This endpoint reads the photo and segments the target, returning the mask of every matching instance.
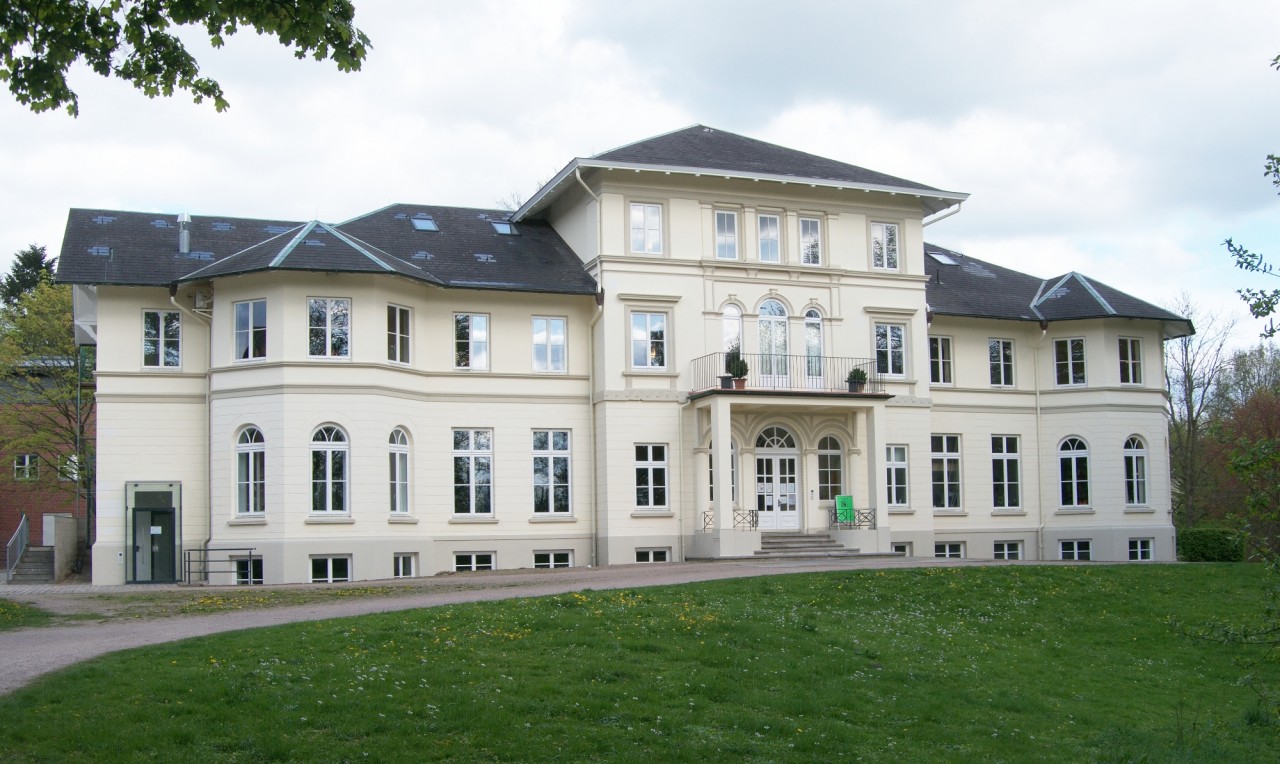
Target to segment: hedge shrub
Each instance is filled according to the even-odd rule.
[[[1178,531],[1177,542],[1178,559],[1185,562],[1239,562],[1244,560],[1245,538],[1243,532],[1222,528],[1194,528]]]

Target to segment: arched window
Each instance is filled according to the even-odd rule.
[[[1089,505],[1089,452],[1087,444],[1081,439],[1073,436],[1064,440],[1059,447],[1061,504],[1065,507],[1083,507]]]
[[[742,315],[741,310],[737,305],[730,304],[725,306],[722,312],[723,342],[723,349],[726,353],[741,352],[742,328]]]
[[[265,512],[265,440],[259,429],[252,425],[243,429],[237,439],[237,512],[243,514],[257,514]]]
[[[817,309],[809,309],[805,314],[805,322],[804,327],[806,351],[806,376],[812,380],[820,380],[823,375],[823,342],[821,317]]]
[[[787,328],[787,313],[785,307],[777,300],[767,300],[760,306],[758,322],[761,372],[764,377],[785,377],[787,373],[787,355],[788,351]]]
[[[348,444],[345,432],[334,426],[323,426],[313,434],[311,445],[312,479],[312,513],[344,513],[348,511]]]
[[[1147,504],[1147,453],[1144,441],[1139,436],[1131,436],[1125,441],[1123,454],[1125,481],[1125,501],[1126,505],[1134,506]]]
[[[737,482],[738,450],[736,442],[731,441],[730,483],[731,489],[731,500],[736,502],[738,497]],[[713,444],[709,444],[708,457],[709,480],[710,490],[710,500],[714,502],[715,494],[714,463],[715,457]]]
[[[776,426],[765,428],[756,439],[756,448],[769,449],[796,449],[795,442],[791,435],[787,430]]]
[[[818,499],[823,500],[834,500],[836,496],[843,493],[843,477],[841,444],[836,438],[828,436],[821,439],[818,446]]]
[[[409,510],[409,445],[407,433],[401,428],[395,428],[389,435],[389,468],[390,512],[398,514],[407,514]]]

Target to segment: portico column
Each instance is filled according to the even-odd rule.
[[[730,395],[714,395],[711,407],[712,459],[712,475],[715,489],[713,505],[715,517],[715,527],[717,531],[733,528],[732,448]]]
[[[868,474],[867,479],[869,506],[875,508],[876,528],[884,528],[888,526],[887,499],[885,484],[886,466],[884,422],[885,417],[878,416],[881,410],[878,406],[864,410],[865,423],[865,448],[867,455]]]

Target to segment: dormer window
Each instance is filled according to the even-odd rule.
[[[490,221],[495,231],[501,235],[517,235],[512,223],[505,221]]]
[[[439,231],[438,225],[432,216],[422,213],[418,213],[411,218],[411,222],[415,230],[422,231],[427,231],[434,232]]]

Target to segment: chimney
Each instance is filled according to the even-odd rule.
[[[190,217],[188,213],[182,213],[177,216],[177,220],[179,229],[179,254],[187,254],[190,252],[190,233],[189,229]]]

